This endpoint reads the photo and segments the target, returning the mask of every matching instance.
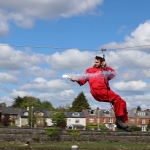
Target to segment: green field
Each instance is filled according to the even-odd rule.
[[[71,150],[71,146],[73,145],[77,145],[78,146],[78,150],[83,150],[81,149],[88,150],[98,150],[102,149],[109,150],[113,149],[114,150],[147,150],[149,149],[150,150],[150,144],[140,143],[128,143],[110,142],[63,142],[65,143],[57,142],[53,142],[49,143],[32,143],[28,145],[30,146],[25,146],[24,144],[6,143],[0,144],[0,149],[3,149],[10,148],[14,150],[25,149],[29,150],[31,149],[35,149],[42,150],[40,149],[46,150],[50,149],[61,150],[61,149],[64,150],[70,149]]]

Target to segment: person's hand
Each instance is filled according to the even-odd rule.
[[[104,60],[101,64],[101,66],[102,66],[106,67],[107,66],[105,61]]]
[[[69,79],[73,82],[77,82],[78,80],[79,79],[71,78]]]

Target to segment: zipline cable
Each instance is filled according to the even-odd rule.
[[[95,49],[97,48],[80,48],[66,47],[61,47],[47,46],[38,46],[26,45],[22,45],[8,44],[0,44],[0,47],[4,46],[17,47],[22,47],[26,48],[27,47],[34,48],[38,48],[53,49],[61,49],[59,50],[68,49],[73,49],[86,50],[97,51],[101,51],[101,49],[99,48]],[[129,46],[125,47],[111,48],[107,48],[107,50],[123,50],[128,49],[139,48],[150,47],[150,45],[139,45],[137,46]]]

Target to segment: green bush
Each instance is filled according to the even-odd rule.
[[[72,136],[74,139],[78,138],[80,135],[80,131],[78,130],[71,129],[67,130]]]
[[[48,135],[51,140],[57,140],[58,142],[60,135],[61,129],[56,127],[52,128],[45,128],[45,131],[47,135]]]
[[[133,131],[141,131],[143,129],[141,127],[135,126],[130,126],[130,129]]]
[[[105,124],[102,124],[99,126],[100,130],[109,130],[106,126]]]
[[[97,128],[97,125],[95,125],[87,124],[86,127],[87,130],[93,130],[91,129],[97,130],[98,126]]]
[[[98,126],[97,125],[93,125],[87,124],[86,127],[87,130],[93,130],[91,129],[97,130],[98,128]],[[99,127],[100,130],[108,130],[108,129],[105,124],[100,124]]]

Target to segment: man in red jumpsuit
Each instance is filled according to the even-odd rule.
[[[124,122],[128,120],[126,105],[126,102],[118,95],[111,90],[108,81],[115,77],[116,76],[116,72],[111,68],[107,66],[104,58],[97,56],[95,58],[94,66],[91,68],[87,69],[85,75],[84,74],[80,79],[70,78],[71,81],[76,81],[80,86],[85,84],[88,80],[90,87],[90,91],[92,95],[97,101],[102,102],[109,102],[113,105],[115,114],[116,116],[116,124],[118,128],[123,129],[128,132],[130,132],[131,131],[126,123]]]

